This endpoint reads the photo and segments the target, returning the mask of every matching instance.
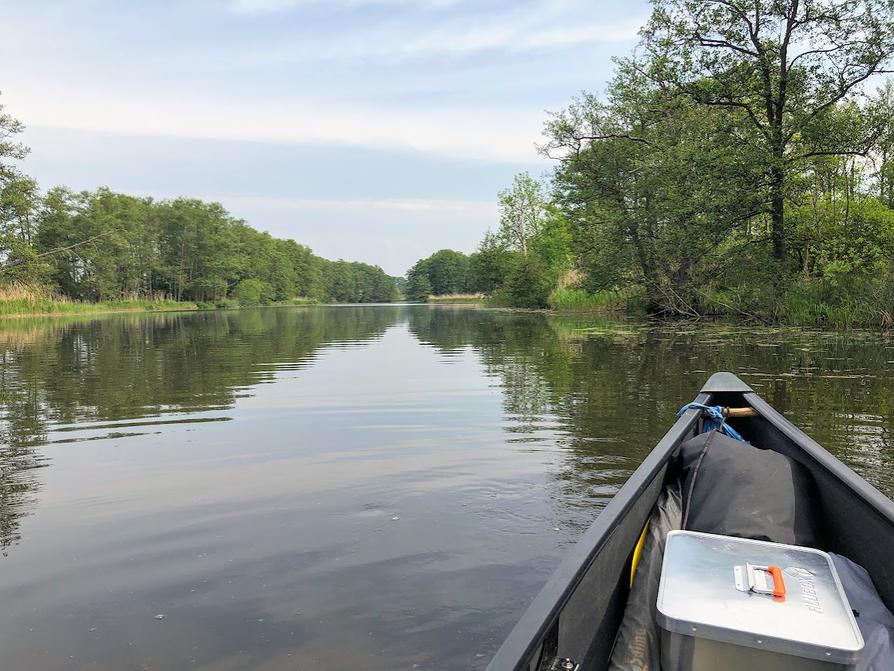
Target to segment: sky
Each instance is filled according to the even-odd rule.
[[[612,57],[629,54],[649,11],[647,0],[160,0],[145,2],[113,0],[37,0],[4,3],[0,23],[0,104],[28,126],[23,138],[32,151],[22,167],[45,188],[62,183],[78,190],[108,186],[114,190],[157,198],[194,197],[218,201],[255,228],[311,246],[320,256],[373,263],[401,276],[415,261],[443,247],[472,252],[485,231],[498,225],[496,195],[520,170],[543,175],[552,165],[535,151],[548,112],[562,109],[583,90],[601,92],[612,74]]]

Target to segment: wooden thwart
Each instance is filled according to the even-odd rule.
[[[737,418],[746,417],[757,417],[758,413],[751,407],[740,407],[738,408],[726,407],[722,409],[725,417]]]

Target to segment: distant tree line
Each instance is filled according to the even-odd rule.
[[[500,198],[502,214],[499,231],[486,236],[479,251],[498,294],[515,304],[553,305],[564,291],[603,295],[633,289],[649,313],[696,318],[708,314],[737,314],[761,320],[809,323],[894,323],[894,87],[888,82],[872,86],[873,77],[890,71],[894,44],[894,7],[886,0],[653,0],[653,13],[632,56],[617,60],[614,76],[603,96],[586,93],[547,120],[541,152],[556,163],[542,187],[523,174]]]
[[[564,214],[546,198],[544,185],[527,174],[516,175],[513,185],[499,194],[501,213],[500,225],[496,233],[487,233],[476,252],[469,255],[445,248],[417,262],[408,273],[406,295],[413,300],[424,300],[429,296],[469,293],[495,294],[505,297],[505,302],[524,307],[539,307],[545,304],[551,290],[570,269],[573,257],[570,230]]]
[[[326,260],[313,254],[309,248],[292,240],[278,239],[257,230],[227,212],[220,204],[184,198],[162,201],[116,193],[104,188],[91,192],[75,192],[60,186],[41,194],[34,180],[20,172],[12,161],[23,159],[28,150],[13,139],[23,126],[0,108],[0,286],[11,284],[48,286],[72,299],[95,301],[124,297],[164,295],[178,300],[218,303],[235,300],[243,304],[259,304],[303,298],[317,301],[366,303],[391,301],[399,297],[396,282],[378,267],[362,263]]]

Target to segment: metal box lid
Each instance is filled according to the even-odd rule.
[[[864,642],[829,555],[816,549],[687,531],[673,531],[668,534],[657,601],[658,623],[666,631],[833,663],[852,664],[858,661]]]

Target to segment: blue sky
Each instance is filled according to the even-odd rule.
[[[581,89],[601,91],[611,73],[611,56],[628,54],[649,11],[646,0],[211,0],[136,2],[101,0],[5,2],[0,30],[0,92],[7,111],[25,122],[32,153],[23,167],[45,188],[59,183],[83,190],[100,186],[160,198],[190,196],[216,200],[257,228],[307,244],[322,256],[374,262],[393,274],[401,274],[417,259],[445,246],[471,252],[486,229],[497,224],[496,194],[521,169],[540,174],[551,166],[535,150],[547,110],[561,110]]]

